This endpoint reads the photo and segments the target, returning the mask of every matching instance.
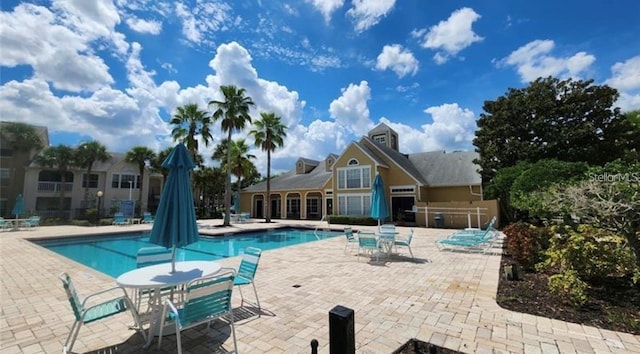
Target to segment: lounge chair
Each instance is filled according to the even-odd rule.
[[[410,246],[414,232],[414,231],[413,227],[406,238],[402,238],[396,237],[394,241],[394,247],[400,246],[405,247],[407,247],[411,255],[411,258],[414,258],[412,251]]]
[[[141,221],[141,223],[148,224],[153,224],[154,220],[154,219],[151,213],[149,212],[144,212],[143,214],[143,218]]]
[[[486,231],[484,235],[480,236],[476,235],[470,235],[470,234],[463,236],[452,237],[441,239],[436,241],[436,245],[439,250],[453,250],[476,251],[481,251],[485,254],[492,246],[497,234],[495,231]]]
[[[240,213],[239,216],[239,222],[242,223],[248,222],[250,218],[250,214],[248,213]]]
[[[123,213],[119,212],[114,214],[114,219],[112,224],[115,225],[128,225],[129,223],[130,222],[126,219],[125,218]]]
[[[246,247],[241,262],[238,269],[237,275],[234,281],[234,286],[237,286],[241,296],[241,306],[244,304],[244,298],[241,289],[242,286],[252,284],[256,300],[256,304],[258,308],[258,315],[261,316],[261,308],[255,283],[255,277],[261,255],[261,249],[250,247]]]
[[[31,216],[23,221],[21,225],[22,227],[31,228],[35,228],[39,226],[40,226],[40,216]]]
[[[11,229],[13,226],[12,222],[9,220],[3,219],[5,218],[0,217],[0,228],[3,230]]]
[[[358,235],[359,252],[358,257],[358,262],[360,258],[360,254],[364,253],[365,254],[369,254],[372,258],[374,251],[376,255],[376,262],[379,261],[379,253],[380,249],[378,240],[373,231],[360,231]]]
[[[346,238],[346,242],[344,250],[344,252],[346,252],[348,247],[351,245],[351,251],[355,245],[358,245],[358,240],[357,236],[353,231],[351,227],[345,227],[344,229],[344,233]]]
[[[232,306],[232,292],[234,284],[235,274],[233,269],[224,268],[215,274],[195,279],[187,283],[184,304],[178,309],[168,298],[165,302],[160,325],[160,331],[158,339],[158,349],[161,345],[163,332],[166,320],[174,321],[176,334],[177,350],[178,354],[182,354],[181,331],[205,323],[209,326],[212,320],[219,318],[224,318],[229,322],[231,329],[231,333],[233,337],[234,353],[237,353],[237,344],[234,323],[234,318]]]
[[[68,336],[63,348],[63,353],[67,353],[71,352],[80,329],[82,325],[104,319],[129,310],[131,313],[137,328],[141,328],[138,315],[124,288],[120,287],[115,287],[90,294],[80,302],[70,277],[67,273],[62,273],[59,277],[61,280],[75,317],[75,321]],[[106,301],[98,302],[101,299],[105,299],[103,294],[112,292],[119,295]],[[140,331],[145,338],[144,331]]]

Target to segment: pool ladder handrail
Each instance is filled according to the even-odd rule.
[[[318,228],[319,228],[321,223],[324,221],[326,221],[326,214],[324,215],[323,216],[314,230],[314,234],[319,240],[319,237],[317,233]]]

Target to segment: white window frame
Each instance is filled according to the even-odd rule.
[[[345,167],[339,168],[337,172],[337,182],[338,190],[371,189],[371,173],[372,169],[370,165],[359,166]],[[359,182],[359,186],[355,187],[348,187],[348,179],[349,171],[353,171],[356,170],[360,170]]]
[[[338,194],[338,215],[361,216],[366,216],[370,215],[371,199],[371,194],[363,193],[351,193],[347,194]],[[356,213],[348,213],[348,198],[360,198],[359,205],[360,210]]]
[[[373,136],[373,140],[378,143],[381,144],[386,144],[386,135],[382,134],[378,135]]]

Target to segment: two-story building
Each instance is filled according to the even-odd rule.
[[[448,226],[463,226],[468,223],[472,209],[482,211],[474,214],[471,224],[477,226],[477,214],[481,214],[481,225],[491,217],[498,215],[496,201],[482,201],[481,175],[477,172],[478,166],[472,162],[479,156],[475,152],[459,151],[449,152],[439,151],[404,154],[399,151],[398,133],[382,122],[358,141],[352,141],[341,154],[330,153],[324,160],[318,161],[301,157],[296,162],[295,168],[271,180],[271,195],[267,203],[265,181],[244,189],[241,193],[241,212],[249,212],[253,218],[264,218],[266,208],[270,208],[272,218],[301,219],[320,219],[325,215],[340,215],[369,216],[372,184],[376,174],[380,174],[384,182],[385,192],[389,207],[390,221],[402,220],[419,225],[425,225],[429,222],[433,225],[438,214],[448,216]]]

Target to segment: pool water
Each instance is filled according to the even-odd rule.
[[[145,233],[127,233],[123,234],[34,241],[39,245],[115,278],[128,271],[136,268],[136,255],[139,248],[157,246],[149,242],[149,232]],[[337,231],[329,231],[288,228],[283,228],[274,230],[226,235],[217,237],[201,235],[199,241],[176,251],[176,261],[195,260],[218,260],[243,254],[245,247],[255,247],[264,250],[268,250],[335,237],[344,233]]]

